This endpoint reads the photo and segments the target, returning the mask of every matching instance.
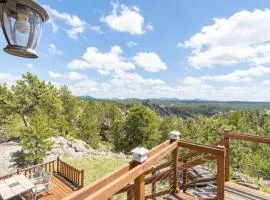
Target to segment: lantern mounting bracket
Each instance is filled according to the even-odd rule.
[[[47,21],[49,18],[48,14],[44,8],[43,8],[33,0],[0,0],[0,3],[2,3],[15,2],[15,4],[20,4],[20,5],[28,7],[32,9],[38,13],[42,18],[43,22]]]

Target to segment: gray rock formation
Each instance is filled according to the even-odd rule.
[[[88,146],[84,141],[78,140],[68,140],[63,137],[57,136],[59,137],[52,137],[49,139],[53,142],[53,146],[52,149],[47,155],[44,159],[44,161],[49,161],[55,159],[59,156],[61,157],[63,156],[67,157],[71,159],[77,157],[75,158],[82,156],[113,156],[117,158],[129,158],[127,155],[120,153],[117,154],[112,152],[104,147],[101,148],[101,150],[95,150]],[[11,160],[11,155],[15,152],[21,150],[19,143],[14,142],[10,142],[8,143],[1,143],[0,146],[0,176],[6,174],[15,169],[14,164]]]

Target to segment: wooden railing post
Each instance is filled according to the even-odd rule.
[[[134,180],[135,190],[135,199],[138,200],[145,200],[145,174],[143,173]]]
[[[229,147],[230,143],[230,139],[229,138],[225,136],[224,139],[224,144],[226,152],[225,167],[225,181],[229,181],[230,177],[230,156],[229,158],[230,151]]]
[[[145,200],[145,173],[141,173],[134,181],[134,190],[135,196],[134,194],[135,200]],[[139,165],[144,162],[148,160],[148,158],[146,155],[148,152],[149,151],[145,148],[141,147],[137,147],[131,151],[133,155],[133,159],[134,163],[133,165]]]
[[[57,157],[57,173],[59,173],[60,169],[60,159],[58,155]]]
[[[172,152],[172,161],[173,177],[173,184],[172,182],[173,193],[175,194],[179,193],[178,176],[179,176],[178,167],[178,145]],[[180,132],[176,131],[172,131],[170,134],[170,142],[173,143],[178,141],[179,139],[180,141]]]
[[[80,185],[82,189],[84,186],[84,170],[81,170],[81,185]]]
[[[224,153],[221,157],[220,154],[217,158],[217,199],[220,200],[224,200],[225,198],[225,192],[224,188],[225,184],[225,169],[226,155],[226,151],[224,148]]]

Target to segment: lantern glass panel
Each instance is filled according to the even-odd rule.
[[[12,8],[4,4],[2,8],[3,12],[2,19],[2,24],[5,35],[9,46],[13,46],[28,50],[34,53],[34,51],[38,44],[41,36],[41,29],[42,19],[40,15],[32,9],[19,4],[15,5],[15,8]]]

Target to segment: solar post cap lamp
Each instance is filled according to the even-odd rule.
[[[170,139],[173,140],[180,140],[181,136],[181,133],[178,131],[171,131],[170,134]]]
[[[140,163],[142,163],[148,159],[147,155],[146,154],[148,151],[149,150],[143,147],[136,147],[136,148],[131,151],[131,152],[133,156],[132,160],[135,161],[136,161]]]
[[[38,56],[35,50],[40,40],[42,31],[42,24],[49,19],[48,14],[45,9],[40,6],[35,0],[0,0],[1,22],[2,29],[8,45],[4,49],[5,52],[16,56],[27,58],[37,58]]]

